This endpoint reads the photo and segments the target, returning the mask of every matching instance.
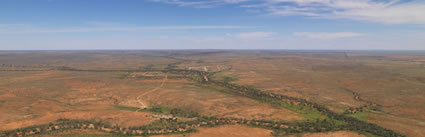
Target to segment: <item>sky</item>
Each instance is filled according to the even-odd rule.
[[[425,0],[0,0],[0,50],[73,50],[96,49],[277,49],[370,50],[425,50]]]

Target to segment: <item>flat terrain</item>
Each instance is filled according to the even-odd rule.
[[[178,136],[230,136],[234,137],[257,136],[304,136],[309,137],[332,136],[338,137],[351,136],[398,136],[421,137],[425,135],[425,74],[425,52],[401,51],[250,51],[224,50],[187,50],[175,51],[154,50],[150,51],[0,51],[0,131],[6,136],[14,134],[21,136],[24,130],[34,128],[34,133],[24,133],[31,136],[126,136],[135,135]],[[53,124],[61,119],[66,119],[97,122],[109,125],[102,128],[77,128],[65,127],[52,131],[36,131],[36,126]],[[144,130],[143,134],[133,133],[122,129],[138,127]],[[217,122],[225,118],[240,122]],[[383,130],[377,133],[368,129]]]

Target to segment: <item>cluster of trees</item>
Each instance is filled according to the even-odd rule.
[[[178,74],[182,74],[184,78],[188,79],[189,80],[195,81],[203,83],[204,83],[208,81],[204,78],[208,78],[207,75],[209,73],[205,72],[196,70],[177,69],[173,68],[174,69],[169,69],[164,72]]]
[[[183,63],[183,61],[179,61],[177,62],[166,65],[168,66],[164,69],[167,70],[172,70],[177,68],[177,65]]]
[[[298,98],[281,95],[270,93],[263,92],[259,90],[248,87],[222,82],[210,80],[210,82],[219,85],[236,90],[241,94],[249,97],[258,98],[271,98],[268,100],[280,100],[286,103],[294,104],[311,107],[324,114],[330,118],[341,121],[346,122],[345,126],[336,126],[333,128],[340,129],[346,129],[363,132],[367,132],[375,135],[389,137],[399,137],[404,136],[391,130],[381,127],[377,125],[365,122],[355,118],[336,113],[323,106],[313,102]]]
[[[198,112],[190,111],[185,111],[181,109],[175,108],[174,108],[170,110],[170,114],[175,115],[173,116],[177,116],[189,118],[200,117],[200,114]]]
[[[362,112],[368,109],[370,105],[368,104],[364,105],[363,105],[359,107],[352,107],[348,108],[345,112],[344,110],[344,114],[353,114],[358,112]]]
[[[0,134],[1,136],[16,137],[20,137],[30,135],[43,133],[48,132],[54,130],[79,129],[92,129],[100,131],[115,133],[119,134],[132,135],[153,135],[162,134],[183,133],[191,132],[196,131],[192,128],[185,128],[184,125],[180,124],[176,127],[177,126],[172,126],[164,128],[154,127],[148,126],[150,125],[138,127],[123,128],[118,126],[112,126],[108,124],[103,123],[94,121],[72,120],[66,119],[61,119],[54,122],[55,123],[51,123],[44,125],[34,126],[15,130],[11,131],[6,131]]]
[[[315,109],[320,112],[324,114],[328,117],[332,119],[342,121],[346,123],[344,125],[325,127],[325,129],[330,130],[341,130],[339,129],[352,130],[362,132],[367,132],[375,135],[389,137],[402,137],[403,135],[397,133],[391,130],[381,127],[377,125],[365,122],[355,118],[336,113],[323,106],[313,102],[304,99],[287,96],[271,93],[264,92],[260,90],[250,87],[233,84],[226,82],[214,80],[208,77],[212,75],[211,73],[195,70],[190,70],[176,69],[176,67],[172,67],[172,69],[168,69],[169,72],[184,74],[186,75],[189,74],[197,76],[199,78],[188,77],[189,79],[204,83],[213,84],[231,89],[237,93],[241,95],[267,102],[272,103],[277,103],[281,102],[294,105],[299,105],[303,107],[309,107]],[[315,130],[324,130],[323,127],[318,126]],[[297,132],[298,130],[291,129],[292,132]],[[208,81],[206,81],[204,77],[207,77]],[[358,108],[362,110],[366,107]],[[357,98],[360,99],[360,97]]]
[[[353,114],[358,112],[362,112],[368,110],[378,111],[380,106],[380,105],[373,103],[369,103],[358,107],[351,107],[343,113],[346,114]]]
[[[153,80],[162,79],[165,77],[161,76],[139,76],[141,75],[137,76],[134,78],[141,79],[148,79]]]
[[[209,82],[203,81],[205,83],[210,83],[231,89],[241,95],[256,99],[260,99],[260,100],[268,102],[272,102],[281,101],[285,103],[290,104],[300,105],[304,107],[310,107],[324,114],[329,118],[345,122],[346,124],[343,126],[336,126],[332,127],[332,130],[345,129],[357,131],[362,132],[367,132],[375,135],[389,137],[402,137],[403,135],[397,133],[391,130],[381,127],[377,125],[365,122],[355,118],[336,113],[323,106],[313,102],[304,99],[298,98],[282,95],[271,93],[264,92],[260,90],[250,87],[233,84],[227,82],[217,81],[209,78]],[[207,72],[198,71],[194,70],[190,70],[192,74],[196,74],[200,77],[209,76]]]
[[[269,129],[273,130],[277,133],[291,134],[295,133],[312,132],[322,132],[342,130],[355,130],[354,127],[347,125],[338,125],[333,121],[325,119],[324,120],[320,120],[304,122],[288,122],[264,120],[251,120],[236,118],[222,118],[212,117],[198,116],[196,120],[190,121],[166,121],[164,120],[156,121],[148,125],[136,127],[122,128],[124,127],[114,126],[100,122],[80,120],[60,119],[50,124],[29,127],[0,133],[1,136],[22,136],[42,133],[54,130],[77,129],[92,129],[100,131],[129,135],[147,135],[170,134],[175,134],[188,133],[196,131],[196,128],[203,127],[213,127],[223,125],[235,125],[235,124],[251,126]],[[370,126],[371,130],[380,130]],[[382,136],[395,136],[391,134],[386,134]]]
[[[290,123],[277,121],[259,120],[251,120],[235,118],[223,118],[211,117],[199,116],[196,120],[183,122],[179,121],[156,121],[149,125],[142,126],[125,128],[117,126],[114,126],[100,122],[79,120],[61,119],[49,124],[29,127],[5,132],[0,134],[6,136],[22,136],[42,133],[54,130],[77,129],[92,129],[107,132],[130,135],[147,135],[168,134],[187,133],[196,131],[196,128],[201,127],[213,127],[223,125],[234,125],[236,124],[252,126],[270,129],[274,130],[289,131],[300,131],[300,132],[305,130],[314,132],[321,131],[329,130],[328,126],[323,126],[325,122],[321,121],[317,121],[314,123]]]
[[[353,114],[359,112],[363,112],[363,111],[371,109],[371,110],[378,111],[381,106],[381,105],[375,103],[370,101],[365,100],[359,96],[361,95],[349,89],[344,89],[349,92],[354,95],[354,100],[361,101],[359,102],[364,102],[367,104],[357,107],[351,107],[343,113],[346,114]]]

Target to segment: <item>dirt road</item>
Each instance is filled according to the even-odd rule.
[[[147,91],[140,95],[136,98],[139,104],[141,105],[139,110],[136,110],[136,112],[140,110],[141,109],[148,108],[148,106],[144,104],[141,100],[141,97],[150,93],[158,90],[162,88],[165,84],[165,83],[168,79],[168,75],[166,74],[164,79],[162,80],[161,85],[160,85],[157,87],[148,91]]]

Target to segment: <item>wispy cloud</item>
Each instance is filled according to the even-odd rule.
[[[388,24],[425,24],[425,2],[422,0],[204,0],[200,1],[182,0],[150,0],[148,1],[167,3],[182,6],[202,8],[211,8],[221,6],[221,5],[236,4],[240,7],[244,8],[249,12],[254,11],[269,15],[280,16],[298,16],[333,19],[349,19],[354,20],[374,22]]]
[[[295,32],[294,35],[296,36],[300,36],[309,38],[318,39],[332,39],[349,38],[356,37],[364,35],[365,34],[360,33],[350,32],[336,32],[332,33],[326,32]]]
[[[364,21],[368,21],[389,24],[425,24],[425,3],[418,0],[415,0],[403,2],[400,0],[387,0],[383,1],[371,0],[268,0],[271,1],[262,7],[272,15],[288,16],[299,15],[319,18],[342,19],[348,19]],[[287,4],[293,4],[290,6]]]
[[[44,28],[31,25],[19,24],[0,24],[0,34],[26,33],[60,33],[83,32],[95,32],[118,31],[133,31],[156,30],[184,30],[207,29],[235,29],[254,28],[250,26],[148,26],[144,27],[138,26],[134,26],[130,27],[126,26],[104,26],[82,27],[60,28]]]

